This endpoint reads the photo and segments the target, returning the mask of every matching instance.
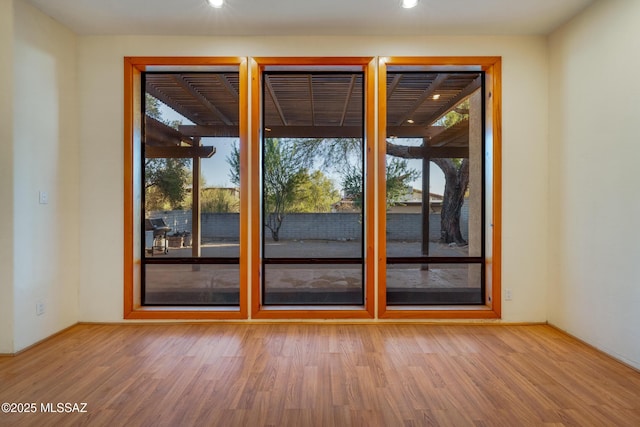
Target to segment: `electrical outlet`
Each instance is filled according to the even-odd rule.
[[[511,289],[505,289],[505,300],[507,301],[511,301],[512,299],[512,293]]]
[[[42,302],[37,302],[36,305],[36,314],[39,316],[43,315],[45,312],[45,304]]]
[[[44,191],[39,191],[39,203],[42,204],[48,204],[49,202],[49,197],[48,192]]]

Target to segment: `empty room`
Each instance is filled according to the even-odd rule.
[[[147,1],[0,0],[0,425],[311,426],[640,426],[640,226],[640,200],[634,175],[640,155],[637,136],[640,2],[629,0],[541,0],[534,2],[454,0],[272,0],[175,0]]]

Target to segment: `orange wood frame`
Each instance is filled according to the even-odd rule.
[[[218,319],[238,320],[251,318],[258,319],[494,319],[501,317],[501,66],[501,57],[395,57],[379,58],[377,92],[375,83],[376,57],[334,57],[254,58],[250,60],[243,57],[124,57],[124,319],[182,319],[195,320]],[[359,66],[365,73],[365,87],[366,199],[370,201],[365,208],[366,225],[365,238],[365,305],[361,307],[261,307],[260,203],[261,83],[263,70],[270,66],[298,66],[302,69],[309,66]],[[384,181],[386,148],[386,78],[388,66],[406,66],[429,70],[483,70],[486,76],[486,111],[485,134],[486,148],[492,154],[486,164],[485,181],[491,212],[491,234],[487,236],[489,249],[485,262],[487,282],[486,305],[476,307],[386,307],[386,214]],[[139,252],[141,187],[139,168],[141,163],[141,73],[152,66],[179,67],[237,66],[240,74],[240,135],[241,157],[240,244],[240,303],[237,309],[220,308],[146,307],[140,305],[140,285],[141,261]],[[251,103],[249,107],[249,87],[251,91]],[[249,131],[249,113],[251,117],[251,131]]]
[[[485,261],[487,284],[487,292],[485,306],[463,308],[451,307],[388,307],[386,303],[386,225],[385,186],[379,183],[378,214],[378,319],[492,319],[501,318],[501,154],[501,57],[388,57],[379,59],[378,70],[378,172],[379,182],[384,182],[385,170],[387,113],[386,92],[388,66],[407,66],[422,70],[473,70],[484,71],[486,77],[485,104],[486,108],[485,137],[487,150],[491,150],[492,155],[487,163],[486,181],[487,197],[491,197],[491,235],[487,236],[491,250]]]
[[[249,213],[248,166],[248,82],[247,58],[242,57],[124,57],[124,319],[246,319],[248,314],[248,269]],[[239,307],[235,309],[224,308],[146,307],[140,304],[140,284],[141,262],[138,246],[140,221],[141,185],[140,181],[141,131],[141,73],[152,66],[181,67],[238,66],[240,82],[239,99],[240,104],[239,119],[241,176],[240,211],[240,282]]]
[[[260,319],[374,319],[375,277],[375,248],[373,240],[375,228],[374,222],[375,208],[374,180],[375,176],[375,162],[373,158],[375,137],[375,58],[369,57],[269,57],[267,58],[253,58],[251,65],[251,107],[252,129],[251,147],[252,193],[251,235],[252,261],[253,268],[252,273],[251,312],[252,318]],[[259,158],[261,138],[261,94],[262,74],[267,66],[295,66],[301,68],[312,66],[356,66],[361,67],[365,74],[365,163],[366,167],[365,200],[370,200],[365,209],[365,233],[366,237],[365,262],[365,304],[362,308],[339,307],[331,308],[283,307],[273,306],[265,307],[261,306],[260,255],[260,245],[261,225],[259,208],[260,204],[260,195],[258,190],[260,186],[260,162]]]

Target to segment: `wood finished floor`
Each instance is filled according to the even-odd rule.
[[[40,411],[40,403],[87,402],[87,413],[55,414],[0,414],[0,425],[43,426],[423,426],[640,426],[640,374],[549,326],[340,325],[330,324],[194,324],[186,325],[79,325],[17,356],[0,358],[0,402],[36,403]]]

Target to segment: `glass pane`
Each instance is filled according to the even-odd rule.
[[[340,255],[336,255],[329,243],[362,242],[362,175],[361,161],[362,141],[358,140],[336,142],[332,140],[286,139],[267,138],[264,143],[263,206],[265,257],[334,257],[339,256],[362,257],[361,244],[341,245],[343,250]],[[344,159],[339,167],[332,165],[331,144],[349,144],[348,150],[352,151],[349,157],[349,166]],[[314,242],[313,248],[309,245],[300,248],[302,253],[291,252],[291,243]],[[345,179],[354,188],[346,189]]]
[[[161,232],[153,225],[153,236],[145,236],[145,241],[152,240],[156,250],[151,251],[148,243],[146,254],[155,256],[164,254],[174,257],[195,257],[206,256],[239,257],[239,126],[239,88],[238,73],[146,73],[144,153],[145,157],[145,218],[165,230]],[[194,219],[200,216],[200,229],[194,228]],[[194,197],[195,187],[199,193]]]
[[[264,76],[264,138],[262,144],[262,254],[266,264],[263,273],[264,287],[263,304],[363,304],[362,264],[363,260],[364,149],[363,86],[364,81],[362,72],[306,72],[298,70],[290,72],[267,72]],[[359,259],[358,265],[341,266],[313,264],[315,259]],[[269,264],[269,259],[294,258],[306,263],[285,266]]]
[[[265,265],[264,304],[270,304],[285,305],[289,304],[300,305],[308,304],[313,305],[325,305],[348,304],[359,305],[363,304],[362,279],[362,267],[357,265]]]
[[[387,215],[387,256],[402,257],[427,256],[449,256],[471,257],[482,256],[482,132],[481,74],[477,73],[439,73],[393,72],[388,74],[387,149],[386,165]]]
[[[427,265],[415,264],[395,264],[387,266],[387,305],[421,305],[444,304],[483,304],[482,286],[482,271],[481,264],[431,264]]]
[[[145,250],[146,256],[166,255],[172,252],[170,256],[177,256],[174,250],[189,245],[191,230],[190,219],[191,203],[189,198],[192,188],[187,181],[192,165],[191,159],[162,158],[146,157],[145,162]],[[181,182],[175,186],[174,182]]]
[[[144,304],[177,305],[239,305],[239,267],[235,265],[186,265],[164,264],[152,264],[145,267],[145,288]]]
[[[154,72],[144,73],[145,84],[143,141],[144,175],[145,260],[154,260],[144,267],[143,300],[145,304],[172,305],[237,305],[239,301],[239,266],[226,264],[226,260],[215,260],[208,264],[176,264],[175,258],[239,258],[239,205],[240,193],[239,170],[239,72],[219,72]]]
[[[216,148],[216,153],[209,158],[201,159],[201,190],[200,195],[201,217],[201,257],[239,257],[240,228],[239,215],[240,208],[239,155],[239,143],[237,139],[227,138],[206,138],[202,140]]]

